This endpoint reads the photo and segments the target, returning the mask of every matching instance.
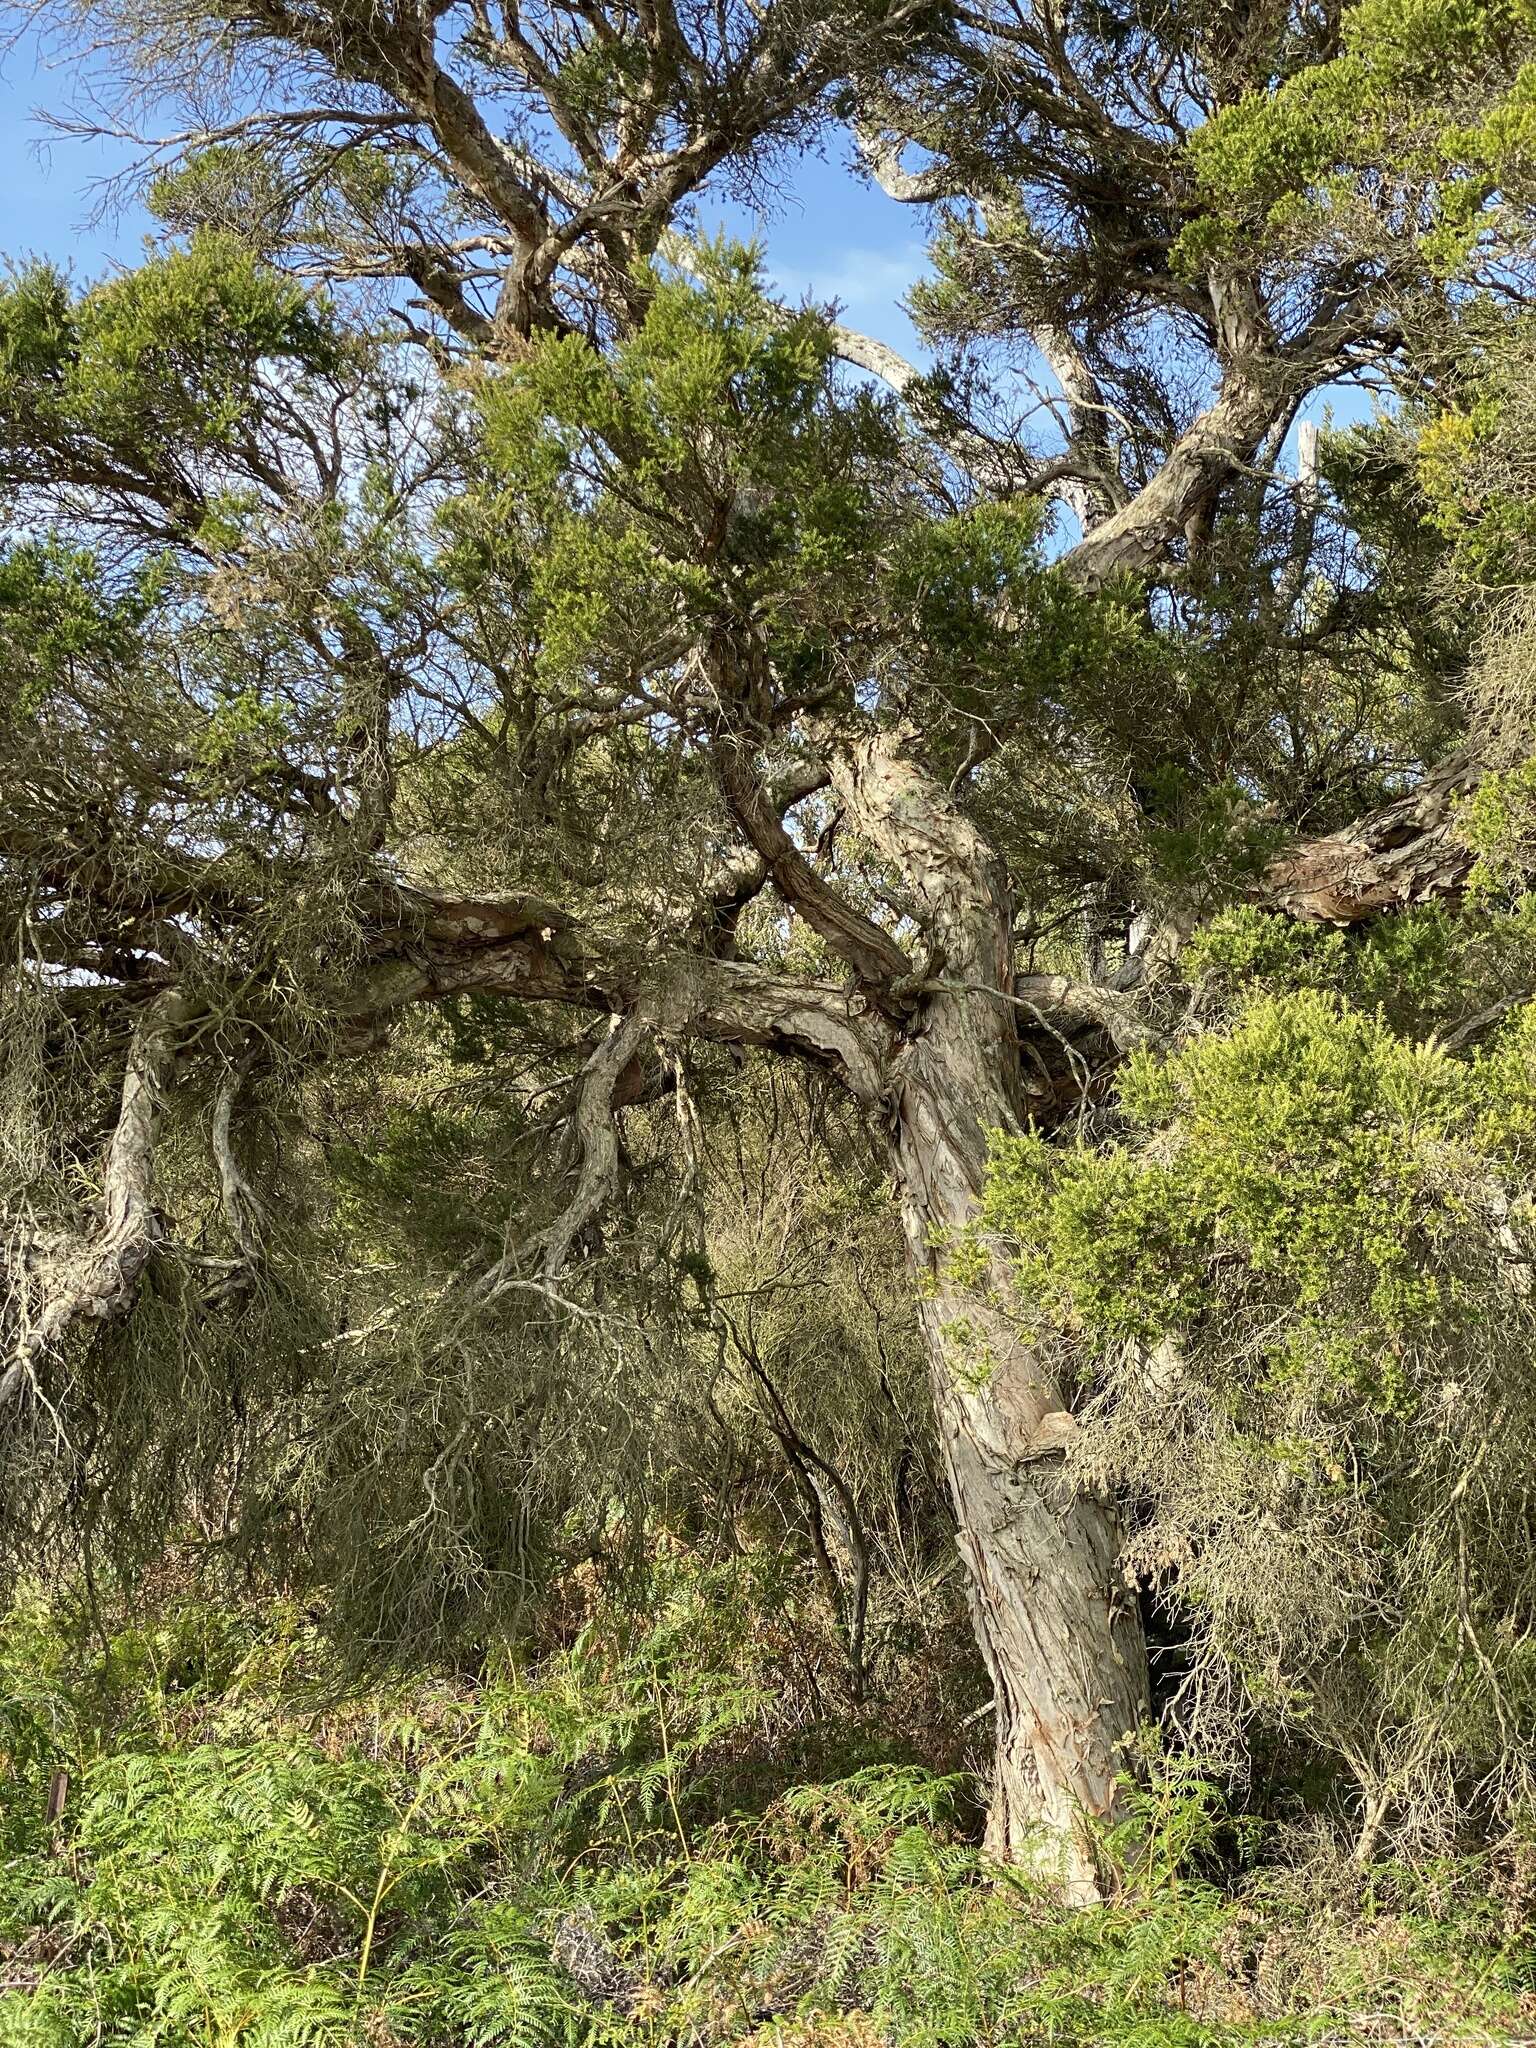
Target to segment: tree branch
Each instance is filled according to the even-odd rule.
[[[228,1068],[215,1089],[210,1124],[210,1145],[219,1182],[222,1213],[238,1256],[237,1264],[209,1291],[220,1304],[252,1285],[260,1262],[263,1211],[240,1166],[234,1150],[231,1129],[234,1108],[251,1063],[249,1056]]]
[[[771,974],[757,967],[641,937],[627,943],[584,930],[563,909],[530,895],[474,899],[430,889],[401,888],[379,909],[372,962],[349,1010],[352,1023],[364,1029],[405,1005],[475,993],[502,995],[526,1002],[555,1002],[607,1015],[637,1013],[656,1029],[726,1044],[775,1048],[828,1070],[862,1102],[873,1107],[882,1098],[891,1034],[864,997],[839,985]]]
[[[728,738],[718,741],[714,754],[721,783],[734,817],[763,860],[782,897],[866,983],[880,985],[909,976],[912,965],[895,941],[829,885],[798,849],[754,773],[749,749],[740,741]]]
[[[492,1299],[521,1274],[520,1269],[535,1253],[542,1253],[541,1274],[545,1287],[556,1287],[575,1238],[595,1216],[617,1180],[619,1156],[618,1137],[614,1121],[615,1097],[620,1081],[648,1034],[642,1016],[634,1015],[611,1019],[611,1030],[588,1061],[578,1081],[569,1129],[580,1158],[577,1184],[569,1205],[549,1228],[521,1247],[510,1246],[485,1283],[486,1296]]]
[[[1155,476],[1128,502],[1099,523],[1061,559],[1061,568],[1084,588],[1101,589],[1118,575],[1151,572],[1224,482],[1251,462],[1283,401],[1265,379],[1233,372],[1225,379],[1222,392],[1176,440]]]
[[[23,1326],[0,1377],[0,1409],[15,1399],[32,1376],[37,1362],[81,1320],[106,1321],[130,1308],[138,1281],[161,1233],[151,1197],[157,1141],[189,1007],[179,990],[159,993],[142,1011],[131,1042],[121,1092],[119,1114],[104,1164],[101,1226],[92,1237],[51,1243],[41,1254],[22,1260],[30,1284],[14,1291]],[[27,1297],[36,1294],[35,1310]]]
[[[1009,495],[1035,486],[1028,465],[1011,466],[999,448],[982,433],[956,419],[929,420],[926,424],[940,447],[975,484],[997,495]],[[880,379],[899,397],[905,398],[924,378],[924,372],[887,344],[838,322],[830,328],[837,358]]]
[[[1254,895],[1261,904],[1301,920],[1348,925],[1412,904],[1458,896],[1476,856],[1453,832],[1456,805],[1479,782],[1485,766],[1470,747],[1447,755],[1410,793],[1378,808],[1339,832],[1302,842],[1270,865]]]

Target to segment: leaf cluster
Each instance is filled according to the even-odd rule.
[[[1428,915],[1353,962],[1344,943],[1231,919],[1203,941],[1208,972],[1234,974],[1243,990],[1228,1015],[1165,1055],[1136,1054],[1120,1082],[1123,1134],[1108,1146],[1053,1146],[1034,1136],[997,1140],[987,1216],[1015,1244],[1020,1286],[1041,1342],[1063,1348],[1086,1385],[1076,1481],[1114,1484],[1131,1506],[1127,1566],[1164,1588],[1190,1635],[1184,1707],[1194,1724],[1235,1733],[1245,1716],[1331,1751],[1358,1783],[1369,1826],[1431,1833],[1471,1807],[1507,1815],[1525,1798],[1532,1759],[1515,1731],[1529,1716],[1531,1601],[1524,1465],[1535,1424],[1525,1370],[1531,1221],[1525,1192],[1532,1120],[1527,1012],[1470,1059],[1392,1028],[1371,994],[1389,984],[1400,1016],[1421,1019],[1437,986],[1460,988],[1444,922]]]

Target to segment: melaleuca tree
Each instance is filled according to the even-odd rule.
[[[736,1066],[787,1062],[837,1091],[895,1187],[946,1484],[996,1705],[992,1848],[1049,1847],[1071,1897],[1097,1887],[1089,1821],[1114,1813],[1122,1743],[1147,1711],[1145,1661],[1110,1498],[1062,1478],[1076,1388],[1013,1305],[1013,1256],[980,1217],[990,1131],[1086,1129],[1110,1066],[1170,1029],[1182,939],[1221,899],[1246,888],[1296,917],[1353,924],[1465,879],[1449,807],[1480,766],[1450,743],[1458,620],[1424,616],[1422,480],[1401,444],[1331,452],[1328,478],[1275,474],[1298,408],[1323,385],[1452,352],[1480,287],[1521,300],[1522,8],[1094,7],[397,8],[174,3],[83,15],[96,57],[189,124],[148,151],[168,243],[137,272],[80,294],[45,269],[19,274],[0,305],[0,438],[15,534],[6,562],[11,1274],[6,1457],[31,1476],[53,1455],[78,1514],[109,1515],[178,1431],[214,1478],[260,1469],[243,1530],[367,1528],[372,1487],[396,1502],[382,1540],[408,1594],[447,1553],[450,1582],[531,1571],[513,1465],[616,1433],[639,1387],[654,1404],[719,1283],[667,1180],[731,1097]],[[774,306],[750,257],[690,237],[689,201],[711,175],[754,188],[832,113],[855,116],[867,163],[899,196],[937,209],[938,278],[919,306],[944,365],[929,378],[816,311]],[[379,1122],[457,1058],[460,1130]],[[347,1078],[346,1146],[312,1105]],[[737,1321],[738,1359],[772,1378],[753,1327]],[[552,1482],[548,1524],[579,1510]]]

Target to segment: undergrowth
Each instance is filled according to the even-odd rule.
[[[1525,1924],[1526,1862],[1518,1850],[1425,1868],[1358,1870],[1317,1836],[1302,1850],[1232,1820],[1219,1787],[1185,1759],[1157,1761],[1104,1852],[1120,1878],[1111,1904],[1063,1913],[1025,1873],[989,1868],[972,1842],[976,1790],[963,1775],[877,1761],[820,1784],[775,1788],[743,1763],[764,1749],[782,1705],[753,1646],[751,1564],[705,1569],[680,1559],[643,1626],[597,1599],[574,1642],[528,1666],[501,1652],[476,1674],[349,1690],[314,1625],[281,1604],[256,1613],[173,1599],[150,1621],[88,1642],[39,1598],[16,1606],[0,1632],[0,2043],[9,2048],[135,2043],[204,2048],[358,2044],[358,2048],[751,2043],[754,2048],[951,2048],[1037,2042],[1164,2048],[1297,2039],[1501,2040],[1536,2032],[1536,1960]]]

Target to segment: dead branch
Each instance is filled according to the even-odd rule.
[[[222,1211],[239,1258],[214,1290],[221,1302],[250,1285],[260,1263],[264,1211],[241,1168],[233,1146],[231,1128],[234,1107],[251,1065],[249,1057],[231,1066],[221,1078],[214,1095],[210,1132],[210,1145],[219,1182]]]

